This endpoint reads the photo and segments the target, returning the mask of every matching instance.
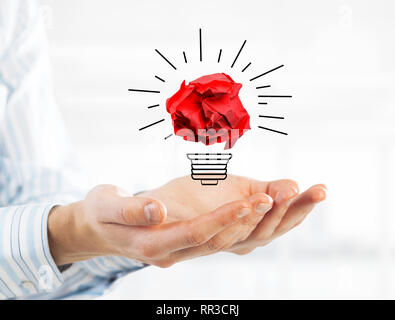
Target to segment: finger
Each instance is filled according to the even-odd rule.
[[[264,216],[272,207],[273,201],[271,197],[263,193],[257,193],[247,199],[250,203],[253,209],[253,212],[241,218],[239,222],[235,223],[224,230],[218,233],[205,243],[199,246],[176,251],[171,254],[171,259],[178,262],[186,259],[190,259],[195,257],[207,255],[223,250],[225,250],[233,246],[234,244],[247,238]]]
[[[228,249],[234,244],[247,238],[264,216],[272,207],[273,201],[271,197],[263,193],[259,193],[252,196],[247,199],[250,203],[253,209],[252,213],[241,218],[240,221],[232,225],[220,232],[210,239],[204,244],[200,246],[180,251],[174,253],[174,257],[179,261],[189,258],[211,254],[218,251]]]
[[[132,226],[153,225],[162,223],[165,219],[167,214],[167,210],[164,204],[158,200],[150,198],[143,197],[137,196],[132,197],[120,197],[113,200],[116,201],[115,215],[111,216],[111,221],[105,221],[109,222]]]
[[[255,216],[248,216],[244,219],[253,218],[261,218],[272,208],[273,204],[273,199],[268,194],[264,193],[256,193],[252,195],[247,199],[251,204],[251,205],[254,209]]]
[[[316,204],[326,199],[326,189],[325,185],[319,184],[321,185],[316,185],[310,188],[301,194],[296,198],[292,202],[287,212],[283,218],[281,222],[277,227],[274,233],[275,237],[279,236],[287,232],[291,229],[300,224],[311,211],[312,211]]]
[[[235,233],[240,231],[243,229],[247,229],[252,231],[265,215],[273,206],[273,199],[268,195],[264,193],[256,193],[248,198],[247,201],[250,203],[253,210],[252,213],[241,218],[239,223],[235,224],[220,233]]]
[[[272,197],[274,199],[278,193],[282,190],[286,189],[290,189],[290,188],[294,190],[295,194],[299,194],[299,189],[298,184],[294,180],[288,179],[280,179],[282,180],[277,180],[269,182],[264,182],[256,180],[251,180],[250,184],[251,192],[252,194],[257,193],[265,193]]]
[[[297,195],[296,191],[293,187],[289,187],[277,192],[276,196],[274,200],[273,208],[269,211],[251,234],[251,237],[256,241],[264,241],[270,238],[276,228],[280,223],[283,217],[287,211],[291,199]]]
[[[256,249],[256,247],[244,247],[242,248],[231,248],[227,251],[229,252],[236,253],[234,254],[241,255],[245,255],[250,253]]]
[[[253,213],[242,218],[240,222],[231,226],[220,233],[222,239],[226,241],[227,237],[234,234],[238,234],[237,242],[245,240],[251,233],[269,210],[273,207],[273,199],[265,193],[257,193],[246,199],[250,202],[253,209]],[[218,239],[214,238],[209,241],[218,242],[222,241],[217,241]],[[215,247],[215,245],[213,246],[210,247]]]
[[[199,246],[188,248],[183,249],[172,252],[169,256],[170,261],[172,261],[172,264],[182,261],[187,260],[198,257],[209,255],[219,251],[228,249],[234,244],[238,242],[240,237],[240,233],[236,233],[224,235],[218,234],[214,237],[209,240],[205,243]]]
[[[247,201],[241,200],[228,203],[212,212],[202,215],[190,220],[164,224],[155,228],[155,230],[148,228],[144,231],[145,235],[143,235],[144,246],[150,256],[162,256],[177,250],[198,246],[206,242],[218,233],[241,219],[252,212],[251,204]],[[151,234],[150,235],[147,242],[147,234]]]
[[[253,209],[252,213],[240,219],[240,222],[233,225],[227,228],[221,232],[208,241],[210,242],[206,244],[208,249],[218,247],[231,247],[227,243],[227,239],[232,237],[233,235],[237,235],[237,242],[242,241],[247,238],[256,227],[258,223],[262,220],[266,213],[272,208],[273,204],[273,199],[265,193],[256,193],[247,199],[250,203]]]

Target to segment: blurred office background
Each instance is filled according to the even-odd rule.
[[[113,183],[135,192],[155,187],[174,177],[188,174],[190,167],[185,152],[221,151],[219,146],[206,148],[174,136],[164,140],[173,130],[164,106],[166,98],[175,92],[183,79],[189,81],[204,73],[225,72],[244,85],[240,96],[251,117],[252,130],[240,139],[232,150],[233,158],[229,164],[229,172],[265,180],[291,178],[299,182],[302,190],[315,183],[325,183],[329,189],[327,201],[319,205],[303,224],[289,234],[247,256],[220,254],[179,264],[169,269],[149,268],[130,275],[118,282],[105,297],[130,299],[149,298],[285,299],[304,298],[395,298],[395,220],[394,216],[395,170],[395,109],[393,93],[395,81],[394,1],[335,0],[331,1],[293,0],[248,1],[218,0],[185,1],[71,0],[66,1],[40,0],[39,4],[49,37],[56,97],[78,154],[90,177],[90,184]],[[293,99],[268,99],[268,105],[258,105],[258,93],[293,94]],[[161,94],[131,94],[127,88],[160,89]],[[286,66],[254,82],[249,78],[282,64]],[[176,72],[154,52],[158,48],[178,67]],[[290,133],[285,136],[258,129],[259,124]],[[203,34],[203,62],[199,62],[198,28]],[[285,116],[285,120],[258,120],[258,114]],[[165,122],[140,132],[138,128],[165,117]],[[229,68],[244,40],[248,40],[234,68]],[[254,90],[257,85],[272,85],[269,89]],[[223,50],[221,64],[217,63],[219,49]],[[155,74],[165,79],[165,84],[155,78]],[[186,52],[188,64],[184,62],[182,51]],[[160,108],[146,108],[160,102]],[[240,71],[250,62],[250,67],[244,72]]]

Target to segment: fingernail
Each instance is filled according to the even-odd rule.
[[[154,224],[160,223],[162,219],[162,216],[160,210],[157,205],[153,203],[150,203],[144,207],[144,213],[146,218],[149,223]]]
[[[242,208],[239,212],[237,216],[239,218],[241,218],[251,213],[251,209],[249,208]]]
[[[268,203],[265,203],[261,202],[263,203],[258,203],[255,208],[255,212],[259,214],[263,214],[270,210],[270,209],[272,206],[272,205]]]
[[[322,194],[320,196],[319,202],[320,202],[326,199],[327,193],[327,188],[325,187],[321,187]]]

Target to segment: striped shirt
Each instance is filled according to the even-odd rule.
[[[44,29],[39,17],[37,8],[32,0],[0,0],[0,7],[0,295],[0,299],[31,298],[36,299],[89,298],[101,295],[114,279],[144,266],[141,262],[119,257],[100,257],[74,264],[62,273],[54,262],[49,249],[47,234],[47,218],[50,210],[55,206],[81,199],[84,195],[83,180],[59,113],[52,95],[48,53]]]

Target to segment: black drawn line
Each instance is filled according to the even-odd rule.
[[[260,89],[272,87],[270,85],[266,85],[264,86],[260,86],[256,87],[256,89]]]
[[[243,73],[251,64],[251,62],[247,64],[242,71]]]
[[[161,81],[164,82],[165,82],[165,80],[156,75],[155,74],[155,78],[156,78]]]
[[[284,117],[274,116],[259,115],[260,118],[264,118],[279,119],[284,119]]]
[[[161,119],[161,120],[155,122],[143,127],[139,129],[139,131],[143,130],[157,124],[162,122],[166,120],[165,119]]]
[[[259,126],[257,127],[263,129],[270,131],[281,134],[285,135],[289,135],[287,133],[279,131],[265,127]]]
[[[250,79],[250,81],[253,81],[265,75],[270,73],[283,67],[285,65],[281,65],[277,67],[270,70],[259,75],[255,77]]]
[[[200,53],[200,61],[202,61],[202,35],[201,28],[199,28],[199,37]]]
[[[169,64],[174,70],[178,70],[177,69],[161,52],[158,51],[160,50],[155,49],[155,51]]]
[[[292,96],[290,95],[258,95],[258,97],[263,98],[292,98]]]
[[[153,93],[160,93],[160,91],[154,90],[137,89],[128,89],[128,91],[137,92]]]
[[[242,50],[245,45],[247,40],[245,40],[242,45],[238,53],[233,62],[231,66],[232,69],[239,56]]]

